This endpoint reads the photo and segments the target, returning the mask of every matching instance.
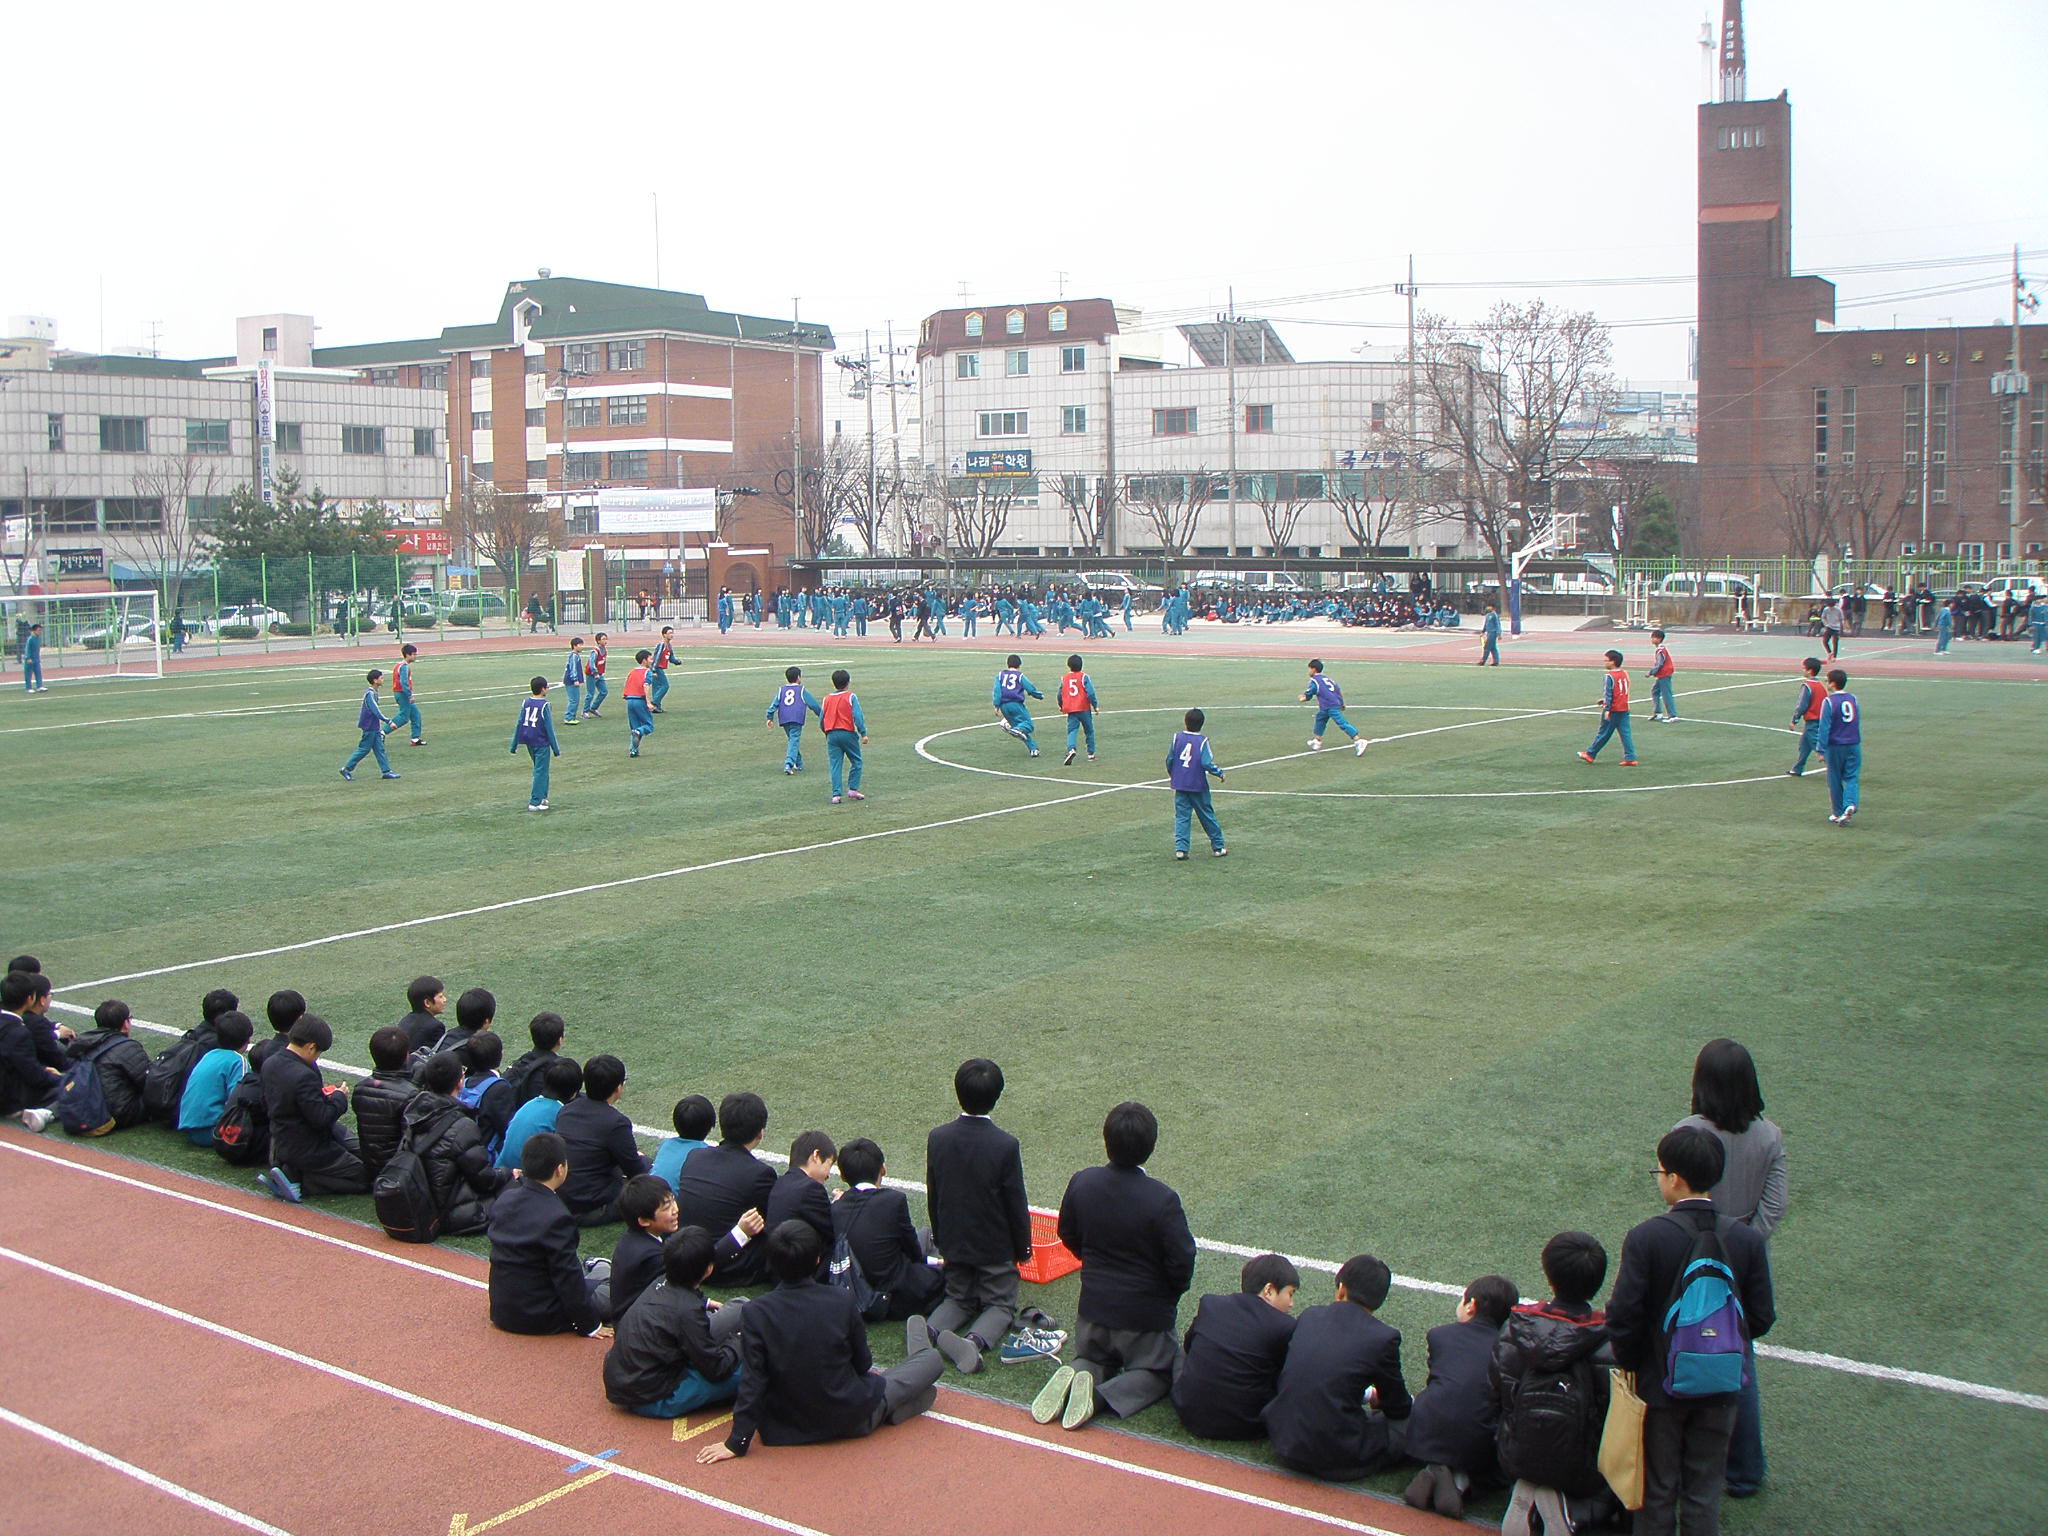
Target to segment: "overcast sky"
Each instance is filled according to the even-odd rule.
[[[1613,323],[1621,371],[1641,380],[1683,377],[1693,299],[1696,105],[1704,96],[1699,30],[1719,0],[1408,0],[962,5],[956,3],[468,5],[363,0],[346,7],[191,3],[173,6],[34,5],[7,21],[10,215],[0,251],[0,315],[49,314],[75,349],[158,343],[167,356],[231,351],[234,316],[275,310],[313,313],[324,345],[419,336],[493,317],[505,283],[535,271],[652,284],[658,193],[663,285],[702,292],[715,307],[828,322],[846,343],[892,319],[900,337],[933,308],[1055,297],[1095,295],[1184,319],[1219,310],[1234,285],[1239,312],[1278,320],[1300,356],[1398,340],[1403,303],[1391,296],[1276,302],[1398,282],[1412,251],[1427,305],[1460,318],[1535,292]],[[1795,108],[1795,264],[1805,271],[2047,249],[2048,11],[2038,1],[1750,0],[1749,95],[1790,94]],[[1844,325],[2001,318],[2008,300],[1995,263],[1840,276]],[[1506,289],[1489,284],[1651,278],[1677,281]],[[1892,294],[1975,282],[1971,292],[1915,298]],[[2030,264],[2048,289],[2048,253]]]

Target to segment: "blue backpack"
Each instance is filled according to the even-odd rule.
[[[113,1033],[76,1059],[59,1080],[55,1092],[54,1110],[65,1131],[75,1136],[99,1137],[115,1130],[115,1123],[95,1061],[109,1049],[127,1038],[125,1034]]]
[[[1662,1322],[1668,1339],[1663,1390],[1669,1397],[1680,1400],[1724,1396],[1741,1390],[1747,1378],[1747,1322],[1720,1236],[1727,1218],[1715,1216],[1701,1227],[1672,1211],[1665,1216],[1692,1234],[1692,1240]]]

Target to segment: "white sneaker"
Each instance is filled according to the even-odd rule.
[[[51,1110],[36,1108],[26,1108],[19,1112],[20,1123],[31,1132],[41,1133],[47,1130],[54,1120],[54,1114]]]
[[[1312,738],[1307,741],[1306,745],[1310,750],[1317,751],[1321,750],[1323,744],[1320,738]]]
[[[1354,745],[1355,754],[1359,756],[1363,756],[1368,748],[1370,742],[1361,735],[1356,741]]]

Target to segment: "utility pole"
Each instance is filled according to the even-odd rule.
[[[1101,491],[1101,505],[1098,545],[1103,554],[1117,554],[1117,488],[1115,382],[1119,366],[1116,332],[1104,336],[1105,380],[1105,471]]]
[[[1237,399],[1235,383],[1235,330],[1234,287],[1226,289],[1228,312],[1219,319],[1223,320],[1228,401],[1227,420],[1228,431],[1227,450],[1227,518],[1229,553],[1234,558],[1238,553],[1237,467]]]
[[[873,357],[871,346],[871,332],[864,327],[862,376],[866,413],[868,509],[869,527],[879,531],[880,515],[875,427]],[[877,552],[872,546],[869,551],[871,555]]]
[[[791,495],[792,505],[792,542],[790,558],[790,568],[792,591],[795,584],[795,563],[802,553],[803,461],[801,434],[800,385],[800,296],[792,299],[791,348],[792,398],[792,441],[793,463]]]
[[[2007,547],[2013,573],[2020,570],[2022,532],[2027,520],[2025,514],[2026,497],[2023,455],[2025,417],[2030,398],[2031,379],[2024,366],[2021,321],[2022,310],[2038,308],[2038,300],[2027,293],[2020,266],[2020,250],[2016,243],[2013,254],[2011,321],[2011,370],[1993,377],[1993,392],[2002,392],[2011,412],[2008,452],[2010,489]]]
[[[909,548],[908,510],[903,493],[902,462],[900,448],[900,420],[897,396],[899,383],[896,372],[895,358],[897,354],[893,341],[893,320],[885,323],[885,352],[890,370],[889,393],[890,421],[892,436],[892,485],[898,513],[899,529],[899,547],[906,552]]]

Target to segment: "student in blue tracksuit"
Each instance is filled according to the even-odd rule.
[[[25,692],[34,693],[48,691],[43,682],[42,656],[43,642],[41,623],[35,623],[30,626],[22,645]]]
[[[963,625],[963,636],[974,639],[978,633],[978,622],[985,612],[982,597],[978,593],[972,593],[960,604],[960,615]]]
[[[373,668],[365,675],[368,686],[359,710],[358,728],[362,735],[358,747],[341,768],[340,775],[345,780],[353,780],[353,769],[367,756],[374,754],[385,779],[396,779],[401,776],[392,770],[384,744],[386,729],[396,723],[383,715],[377,694],[384,675],[382,670]]]
[[[785,684],[779,687],[770,702],[766,716],[767,723],[782,726],[788,739],[783,773],[790,775],[803,770],[801,739],[806,713],[817,714],[822,722],[821,702],[801,683],[802,672],[798,666],[789,666],[785,673]]]
[[[947,635],[946,623],[947,613],[947,603],[943,594],[935,591],[928,598],[928,614],[934,638]]]
[[[414,697],[413,667],[418,653],[415,645],[408,643],[401,646],[401,659],[394,674],[394,699],[396,715],[387,735],[404,726],[410,725],[410,744],[416,746],[423,746],[423,722]]]
[[[1845,826],[1859,809],[1861,755],[1861,720],[1859,703],[1847,689],[1849,679],[1845,669],[1833,668],[1826,675],[1829,693],[1823,707],[1820,725],[1832,811],[1830,822]]]
[[[867,633],[867,623],[872,611],[868,600],[864,595],[854,598],[851,609],[856,637],[865,638]]]
[[[582,689],[587,676],[587,665],[583,649],[584,641],[581,636],[572,637],[566,659],[563,682],[568,702],[563,724],[568,725],[579,723]]]
[[[1014,630],[1016,611],[1014,603],[1006,596],[999,596],[994,601],[993,608],[996,624],[995,634],[1000,635]]]
[[[1022,673],[1020,655],[1012,654],[1007,657],[1005,667],[996,674],[992,691],[992,705],[1003,718],[1006,733],[1024,742],[1032,758],[1040,754],[1034,738],[1034,723],[1022,700],[1027,696],[1042,700],[1043,696]]]
[[[1344,701],[1341,691],[1335,682],[1324,675],[1323,664],[1319,658],[1308,661],[1309,676],[1307,689],[1299,696],[1303,702],[1313,702],[1317,708],[1311,736],[1306,743],[1311,750],[1321,750],[1326,726],[1334,722],[1354,744],[1355,754],[1362,756],[1370,744],[1349,721],[1344,712]]]
[[[1587,764],[1594,763],[1599,751],[1614,734],[1620,734],[1623,752],[1622,767],[1637,766],[1631,731],[1629,676],[1623,666],[1623,654],[1611,649],[1604,653],[1608,666],[1604,676],[1599,726],[1591,745],[1576,755]]]
[[[561,755],[546,697],[549,684],[545,677],[536,676],[530,680],[531,697],[522,703],[510,746],[510,753],[515,756],[523,745],[530,753],[533,765],[531,790],[528,811],[545,811],[549,809],[548,799],[551,757]]]
[[[653,713],[662,713],[665,696],[671,687],[666,670],[674,662],[673,626],[664,625],[647,668],[648,695],[646,704]]]
[[[597,719],[602,703],[609,693],[609,687],[605,675],[608,663],[608,632],[600,631],[594,635],[593,652],[587,666],[587,692],[583,713],[585,719]]]
[[[1034,637],[1042,636],[1045,632],[1043,622],[1044,612],[1040,605],[1028,599],[1022,599],[1019,604],[1019,625],[1022,632]]]
[[[717,604],[717,619],[719,631],[723,635],[729,632],[734,622],[734,604],[729,588],[722,587],[718,595]]]
[[[833,691],[822,703],[821,721],[826,737],[833,804],[842,804],[842,795],[858,802],[866,798],[861,789],[863,762],[861,749],[869,739],[858,697],[850,690],[850,672],[838,668],[831,676]]]
[[[1184,716],[1184,729],[1174,735],[1166,761],[1170,784],[1175,793],[1175,860],[1188,858],[1192,819],[1198,819],[1211,841],[1213,856],[1222,857],[1228,853],[1214,810],[1207,780],[1210,775],[1221,781],[1225,775],[1216,763],[1203,730],[1206,715],[1200,708],[1189,709]]]
[[[1096,761],[1096,743],[1093,716],[1099,701],[1091,679],[1082,669],[1082,657],[1075,653],[1067,658],[1068,670],[1059,684],[1058,703],[1066,718],[1066,749],[1063,765],[1072,765],[1076,755],[1078,738],[1084,730],[1089,761]]]
[[[1800,744],[1798,756],[1793,767],[1787,770],[1787,776],[1802,777],[1808,758],[1819,750],[1825,766],[1825,752],[1821,745],[1821,718],[1827,695],[1826,685],[1820,676],[1824,663],[1820,657],[1807,657],[1802,664],[1804,674],[1791,723],[1792,729],[1799,733]]]
[[[1501,631],[1500,617],[1496,604],[1488,603],[1482,625],[1482,654],[1477,664],[1483,666],[1490,663],[1497,667],[1500,663],[1498,644]]]
[[[1124,628],[1127,633],[1133,630],[1134,626],[1133,609],[1133,593],[1127,589],[1122,594],[1121,613]]]

